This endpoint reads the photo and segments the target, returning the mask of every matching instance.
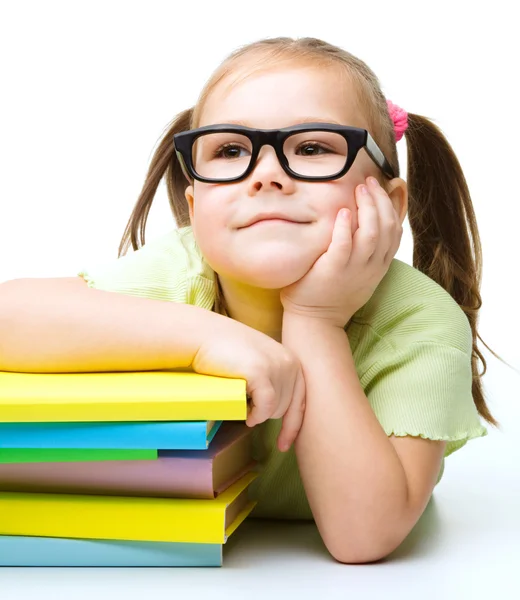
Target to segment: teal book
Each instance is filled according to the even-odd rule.
[[[84,539],[19,536],[0,536],[0,567],[12,566],[25,567],[198,567],[222,567],[223,544],[183,543]]]
[[[40,448],[71,449],[79,449],[160,450],[206,450],[223,421],[150,421],[142,422],[0,422],[0,448],[36,449]]]

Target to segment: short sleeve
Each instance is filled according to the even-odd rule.
[[[447,441],[445,457],[462,447],[468,440],[486,435],[487,431],[481,422],[472,395],[472,372],[470,355],[458,348],[436,342],[418,341],[388,351],[369,367],[360,379],[366,395],[379,421],[387,435],[403,436],[408,435]]]
[[[184,227],[170,232],[146,244],[139,249],[117,259],[81,269],[77,274],[84,278],[89,287],[103,290],[154,299],[197,305],[211,310],[215,299],[214,282],[214,273],[202,256],[195,242],[191,227]]]

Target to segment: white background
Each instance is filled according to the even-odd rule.
[[[520,48],[514,2],[440,2],[263,1],[259,2],[148,1],[28,2],[0,2],[0,281],[24,277],[74,276],[84,265],[115,258],[123,230],[140,191],[152,155],[168,122],[180,111],[193,105],[205,80],[230,51],[242,44],[277,35],[318,37],[341,46],[364,60],[377,73],[386,97],[410,111],[430,117],[443,130],[462,164],[472,195],[483,246],[484,264],[479,332],[486,343],[509,363],[520,369],[518,306],[520,188],[518,183],[519,145],[518,63]],[[481,345],[489,367],[483,381],[490,409],[502,423],[502,429],[471,443],[447,459],[445,477],[435,492],[443,508],[434,544],[400,572],[404,578],[417,570],[417,560],[432,579],[461,575],[460,586],[473,594],[500,589],[506,599],[518,580],[511,569],[520,559],[520,374],[499,362]],[[271,569],[283,574],[283,555],[275,564],[250,544],[251,562],[239,565],[252,571],[250,594],[267,590],[264,575]],[[175,227],[162,183],[148,219],[147,240]],[[389,593],[392,563],[349,571],[349,586],[380,584],[381,593]],[[0,570],[0,592],[10,590],[12,598],[31,597],[20,570]],[[131,584],[125,571],[105,571],[98,588],[88,590],[99,597],[103,590]],[[287,564],[293,575],[303,566],[318,574],[327,560],[295,559],[288,548]],[[53,599],[61,576],[34,570],[30,577],[39,577]],[[412,263],[412,241],[407,228],[396,258]],[[151,590],[155,575],[132,576],[133,590]],[[68,571],[69,593],[88,578],[87,572]],[[398,143],[403,178],[407,178],[405,141]],[[414,578],[413,594],[425,594],[432,585]],[[226,585],[233,587],[235,570],[224,568]],[[345,567],[339,566],[326,577],[345,577]],[[210,581],[207,573],[190,581]],[[471,564],[478,570],[472,577],[468,569]],[[494,545],[489,555],[482,549]]]

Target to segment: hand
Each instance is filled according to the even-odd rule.
[[[298,281],[282,289],[280,296],[284,311],[326,320],[333,324],[343,328],[349,320],[370,298],[386,273],[398,249],[402,235],[402,225],[389,197],[381,186],[370,182],[366,196],[361,191],[362,185],[355,188],[359,227],[352,237],[350,213],[348,209],[339,210],[332,233],[332,240],[326,252],[319,257],[308,272]]]
[[[218,315],[215,326],[208,328],[208,333],[196,354],[191,366],[195,372],[218,376],[242,378],[247,381],[246,392],[251,399],[251,403],[246,424],[251,427],[272,418],[283,418],[282,427],[278,439],[278,446],[281,451],[287,451],[296,438],[302,425],[305,406],[305,385],[302,368],[299,361],[291,351],[265,334],[232,319]]]

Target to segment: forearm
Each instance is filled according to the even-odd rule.
[[[306,384],[306,405],[304,422],[295,444],[295,449],[302,479],[312,511],[321,534],[331,553],[337,557],[369,556],[376,539],[379,553],[381,547],[395,548],[397,539],[411,528],[407,520],[408,494],[406,476],[398,456],[372,410],[358,379],[347,335],[341,328],[299,316],[285,314],[284,318],[282,343],[296,353],[302,365]]]
[[[0,285],[0,370],[27,372],[71,372],[155,370],[189,366],[198,349],[205,331],[216,324],[212,321],[226,318],[199,307],[137,297],[89,288],[70,279],[25,279],[8,281]]]

